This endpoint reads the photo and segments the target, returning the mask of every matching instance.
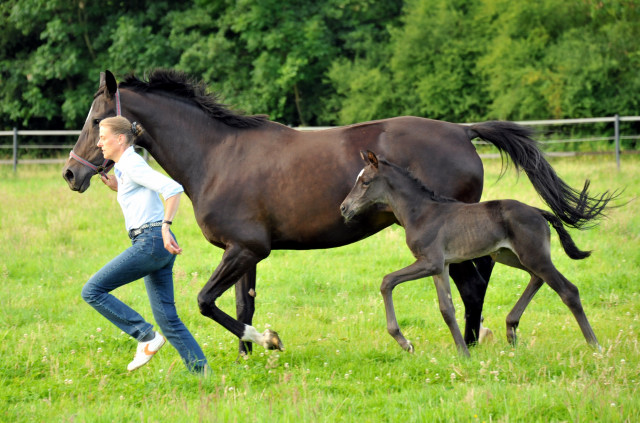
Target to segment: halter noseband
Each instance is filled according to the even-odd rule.
[[[96,173],[106,177],[106,173],[116,164],[114,163],[108,164],[110,160],[105,158],[102,165],[97,166],[85,159],[76,154],[72,149],[70,153],[70,158],[72,158],[96,172]],[[117,116],[121,116],[121,109],[119,89],[117,89],[115,94],[116,106],[116,110]]]

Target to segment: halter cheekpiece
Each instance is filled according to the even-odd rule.
[[[88,167],[97,173],[101,175],[106,177],[106,173],[116,164],[113,162],[109,164],[110,160],[104,159],[103,163],[97,166],[85,159],[76,154],[72,149],[69,156],[74,159],[80,163]],[[116,89],[115,98],[116,106],[116,110],[117,116],[121,116],[121,111],[120,96],[119,89]],[[137,131],[137,123],[133,122],[131,131],[134,135]]]

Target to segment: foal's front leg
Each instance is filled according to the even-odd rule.
[[[405,350],[412,353],[414,349],[410,341],[405,338],[401,332],[396,317],[393,302],[392,293],[393,289],[399,284],[404,282],[430,276],[423,262],[419,260],[409,266],[387,275],[383,279],[380,290],[383,297],[385,308],[387,324],[387,329],[389,333],[399,344]]]
[[[544,283],[543,279],[533,274],[525,290],[515,305],[506,318],[506,332],[508,341],[515,346],[517,339],[516,331],[522,315],[526,308],[540,288]]]
[[[466,344],[461,333],[455,317],[455,309],[452,301],[450,284],[449,279],[449,267],[446,263],[442,272],[433,276],[439,302],[440,310],[445,322],[448,326],[460,353],[466,356],[470,355]]]

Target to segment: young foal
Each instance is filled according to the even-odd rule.
[[[339,208],[346,222],[375,204],[386,204],[392,209],[397,219],[405,229],[407,244],[417,260],[412,265],[385,276],[381,286],[385,307],[388,331],[405,350],[412,352],[414,346],[402,335],[396,319],[391,292],[397,284],[433,275],[437,292],[440,310],[460,352],[470,355],[456,322],[449,281],[449,264],[488,255],[498,262],[527,271],[531,276],[531,281],[507,319],[507,336],[511,342],[515,342],[515,330],[528,303],[544,282],[557,292],[574,315],[588,343],[598,347],[598,342],[583,310],[577,287],[567,280],[554,266],[550,257],[550,232],[547,221],[556,229],[565,252],[573,259],[586,258],[590,253],[578,249],[558,218],[553,214],[513,200],[492,201],[470,204],[440,197],[425,187],[405,170],[383,159],[378,160],[373,152],[360,152],[367,165],[359,175],[354,186]]]

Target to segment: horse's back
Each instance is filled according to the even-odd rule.
[[[483,165],[470,139],[468,127],[459,124],[413,116],[403,116],[354,124],[318,132],[317,136],[334,140],[333,151],[335,159],[343,163],[350,171],[349,185],[352,185],[356,175],[363,166],[359,152],[363,150],[370,150],[388,160],[408,169],[426,185],[431,187],[440,194],[466,202],[476,202],[480,200],[483,184]]]
[[[216,152],[226,162],[212,168],[225,175],[218,184],[219,191],[232,196],[235,207],[242,211],[237,216],[268,224],[273,248],[326,248],[350,243],[374,233],[393,223],[395,219],[391,213],[371,212],[349,226],[344,225],[339,209],[340,204],[351,188],[363,164],[359,152],[363,150],[371,150],[412,171],[420,179],[440,193],[468,202],[480,200],[483,176],[482,164],[462,125],[408,116],[387,119],[316,131],[299,131],[273,123],[237,134],[235,142],[226,153]],[[212,194],[212,204],[218,203],[220,198]],[[244,161],[233,162],[236,156]],[[228,187],[243,187],[240,191]]]

